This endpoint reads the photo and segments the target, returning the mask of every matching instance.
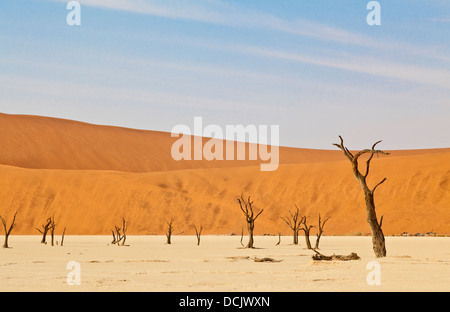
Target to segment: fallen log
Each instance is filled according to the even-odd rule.
[[[341,261],[360,260],[360,258],[356,253],[352,253],[346,256],[342,255],[337,255],[333,254],[332,256],[326,256],[313,249],[313,250],[316,254],[312,256],[312,259],[316,261],[331,261],[336,260]]]

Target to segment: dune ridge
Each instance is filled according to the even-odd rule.
[[[352,175],[350,165],[339,151],[330,151],[284,148],[280,150],[281,165],[275,172],[260,172],[258,162],[194,161],[174,162],[167,151],[174,139],[167,133],[93,125],[53,118],[0,114],[1,145],[0,162],[0,215],[8,217],[18,210],[17,227],[13,234],[39,234],[33,227],[39,227],[48,216],[54,215],[58,225],[57,234],[66,226],[68,235],[89,235],[108,234],[123,215],[129,222],[129,234],[165,234],[165,219],[175,218],[175,234],[194,234],[193,224],[203,224],[205,234],[239,234],[245,223],[236,200],[239,195],[251,196],[256,210],[265,209],[256,225],[255,234],[290,234],[289,230],[280,218],[297,204],[315,225],[318,214],[331,217],[325,229],[326,236],[369,232],[365,214],[364,200],[359,184]],[[387,235],[405,232],[415,233],[432,231],[439,234],[450,234],[450,149],[395,151],[388,157],[377,158],[373,161],[370,179],[372,185],[385,177],[389,179],[376,192],[377,216],[384,216],[384,230]]]

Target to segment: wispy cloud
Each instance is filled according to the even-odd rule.
[[[438,17],[436,18],[431,18],[430,20],[434,22],[449,23],[450,21],[450,17]]]
[[[220,0],[197,0],[193,1],[177,0],[80,0],[80,4],[93,7],[124,11],[147,15],[198,22],[235,27],[274,31],[326,42],[331,42],[351,46],[357,46],[386,51],[391,51],[441,61],[450,62],[447,52],[438,50],[434,48],[427,48],[393,40],[381,40],[353,31],[349,31],[339,27],[299,18],[288,20],[266,13],[259,12],[235,6]],[[450,22],[449,17],[431,19],[437,22]],[[50,0],[48,1],[67,2],[66,0]]]
[[[446,89],[450,89],[450,71],[425,67],[416,65],[403,64],[392,62],[388,62],[374,58],[364,57],[341,57],[337,56],[332,58],[313,55],[300,54],[254,47],[241,47],[238,51],[244,51],[245,53],[295,62],[310,64],[366,74],[394,79],[399,79],[410,82],[431,85]]]
[[[365,36],[347,31],[338,27],[334,27],[311,21],[301,19],[289,20],[285,20],[270,14],[257,12],[233,6],[224,2],[217,0],[198,0],[194,1],[172,0],[111,0],[107,1],[101,0],[78,0],[83,5],[101,8],[124,11],[173,19],[177,19],[215,24],[233,27],[244,27],[278,31],[295,35],[309,37],[315,39],[355,45],[369,45],[372,43]],[[49,1],[68,2],[65,0],[51,0]]]
[[[171,106],[175,108],[193,108],[197,109],[221,111],[238,110],[243,107],[256,110],[269,112],[274,108],[270,105],[262,105],[260,102],[256,103],[207,97],[205,96],[196,96],[181,94],[168,93],[134,89],[95,85],[83,83],[74,83],[33,78],[16,77],[0,75],[0,85],[5,89],[14,91],[25,92],[36,95],[43,95],[47,97],[54,98],[75,99],[79,100],[88,99],[94,101],[113,103],[133,103],[157,106]]]

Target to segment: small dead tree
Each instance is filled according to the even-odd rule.
[[[54,235],[56,227],[55,219],[53,215],[50,219],[51,221],[50,227],[51,239],[51,246],[54,246]]]
[[[166,219],[167,226],[168,226],[166,235],[167,239],[167,244],[171,245],[171,239],[174,228],[173,226],[174,218],[171,218],[170,221],[167,221]]]
[[[280,218],[292,229],[293,233],[293,243],[294,245],[298,245],[298,232],[299,234],[302,219],[299,215],[300,212],[298,207],[294,204],[296,208],[295,214],[294,212],[293,214],[289,209],[289,212],[290,216]]]
[[[245,200],[241,194],[241,198],[238,199],[241,211],[243,212],[246,218],[247,225],[249,236],[249,241],[246,247],[247,248],[254,248],[254,240],[253,235],[255,224],[256,219],[261,215],[264,210],[263,208],[255,217],[253,210],[252,203],[249,195],[247,202]]]
[[[11,224],[8,229],[7,222],[4,218],[0,216],[0,219],[2,223],[4,228],[5,238],[3,248],[9,248],[8,242],[9,238],[10,235],[12,231],[16,226],[15,219],[16,221],[17,210],[16,213],[14,215],[13,220]]]
[[[115,224],[116,237],[116,241],[112,244],[117,244],[117,246],[120,246],[120,242],[122,239],[123,238],[121,232],[121,228],[116,225]]]
[[[307,249],[312,249],[310,241],[310,230],[316,226],[311,225],[309,226],[308,227],[307,220],[307,216],[304,216],[301,221],[301,227],[300,229],[304,232]]]
[[[125,246],[127,236],[126,238],[127,225],[128,226],[126,221],[125,218],[122,217],[122,244],[120,245]]]
[[[196,233],[197,241],[197,246],[201,245],[200,244],[201,235],[203,228],[203,227],[201,224],[199,229],[197,229],[197,228],[195,224],[194,223],[194,228]]]
[[[374,193],[378,186],[379,186],[387,180],[386,178],[383,179],[371,189],[368,186],[366,181],[369,174],[370,165],[374,155],[388,155],[390,154],[380,150],[376,150],[375,148],[381,141],[376,142],[371,149],[365,149],[353,155],[344,145],[343,139],[340,135],[340,144],[333,144],[343,151],[346,158],[351,162],[353,174],[361,185],[364,193],[366,206],[367,220],[371,229],[373,249],[376,257],[378,258],[386,256],[385,238],[382,229],[382,216],[379,223],[378,221],[375,209]],[[366,168],[364,173],[360,173],[358,161],[361,156],[366,154],[370,155],[366,161]]]
[[[322,223],[320,212],[319,214],[318,227],[318,232],[316,236],[317,236],[315,246],[314,250],[315,249],[319,249],[319,244],[321,236],[322,236],[324,227],[326,223],[330,218],[326,218]]]
[[[35,228],[36,230],[40,232],[43,236],[41,240],[42,245],[43,244],[46,244],[46,237],[51,227],[52,223],[52,218],[48,218],[46,221],[46,223],[42,225],[42,230],[36,227]]]
[[[62,234],[61,242],[61,246],[63,246],[64,242],[65,235],[66,229],[66,228],[65,226]]]
[[[117,246],[125,246],[126,239],[127,223],[125,218],[122,218],[122,227],[120,227],[116,225],[113,227],[116,229],[112,230],[111,230],[113,238],[113,240],[111,243],[112,245],[117,244]]]
[[[279,246],[281,242],[281,232],[278,232],[278,241],[276,245],[277,246]]]

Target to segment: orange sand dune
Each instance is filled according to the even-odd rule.
[[[61,232],[66,225],[70,234],[107,234],[123,215],[129,222],[129,234],[163,234],[165,230],[165,219],[175,217],[175,233],[193,234],[192,224],[204,224],[206,234],[239,234],[245,222],[236,201],[240,194],[251,195],[256,210],[265,209],[256,226],[256,233],[290,233],[280,218],[297,204],[312,222],[316,223],[318,214],[331,217],[326,229],[327,234],[369,233],[365,213],[364,200],[358,183],[351,174],[349,164],[345,161],[324,163],[283,165],[275,172],[261,172],[258,167],[208,169],[200,170],[185,170],[139,174],[103,171],[34,170],[5,166],[0,166],[0,198],[2,215],[12,215],[13,211],[19,210],[16,234],[37,234],[33,227],[42,224],[44,218],[54,214]],[[374,162],[372,184],[388,176],[388,181],[377,190],[376,200],[379,217],[384,214],[384,229],[387,234],[398,234],[404,232],[425,232],[450,233],[450,153],[379,159]]]
[[[108,234],[123,215],[129,222],[129,234],[163,234],[165,230],[165,219],[175,217],[175,233],[193,234],[193,223],[204,225],[204,234],[239,234],[245,222],[236,200],[240,194],[251,195],[256,210],[265,209],[255,228],[256,234],[291,234],[280,218],[296,205],[316,224],[318,213],[332,218],[327,225],[325,234],[369,233],[365,213],[364,200],[359,184],[352,175],[350,165],[340,151],[334,151],[281,148],[281,165],[276,172],[261,172],[257,162],[245,161],[190,161],[176,162],[170,158],[170,148],[174,139],[167,133],[100,126],[65,120],[41,117],[5,115],[0,114],[0,189],[0,215],[11,218],[14,211],[18,210],[16,234],[38,234],[34,227],[39,227],[48,216],[54,215],[58,224],[57,233],[67,226],[67,234]],[[377,189],[376,198],[378,216],[384,215],[384,229],[387,234],[431,231],[450,235],[450,149],[395,151],[388,157],[373,159],[370,183],[376,183],[386,176],[389,180]]]
[[[0,114],[0,164],[35,169],[101,170],[110,170],[128,172],[148,172],[187,169],[237,167],[259,165],[262,161],[208,161],[204,160],[178,161],[173,160],[170,153],[172,145],[178,138],[172,138],[170,133],[154,131],[148,131],[109,126],[101,126],[63,119],[24,115]],[[291,164],[334,161],[342,160],[342,153],[337,150],[322,150],[280,147],[280,164]],[[450,151],[450,149],[437,149],[433,150],[420,150],[394,151],[391,157],[402,156],[411,156]],[[248,143],[246,149],[248,159]],[[208,140],[204,139],[203,144]]]
[[[170,133],[129,129],[119,127],[94,125],[70,120],[36,116],[0,114],[0,146],[4,147],[0,151],[0,164],[37,169],[106,170],[129,172],[147,172],[186,169],[236,167],[258,165],[262,161],[196,161],[174,161],[170,155],[172,144],[179,138],[172,138]],[[341,159],[340,151],[315,150],[280,147],[280,162],[285,164],[335,160]],[[204,143],[210,139],[204,139]],[[248,155],[248,143],[246,149]]]

